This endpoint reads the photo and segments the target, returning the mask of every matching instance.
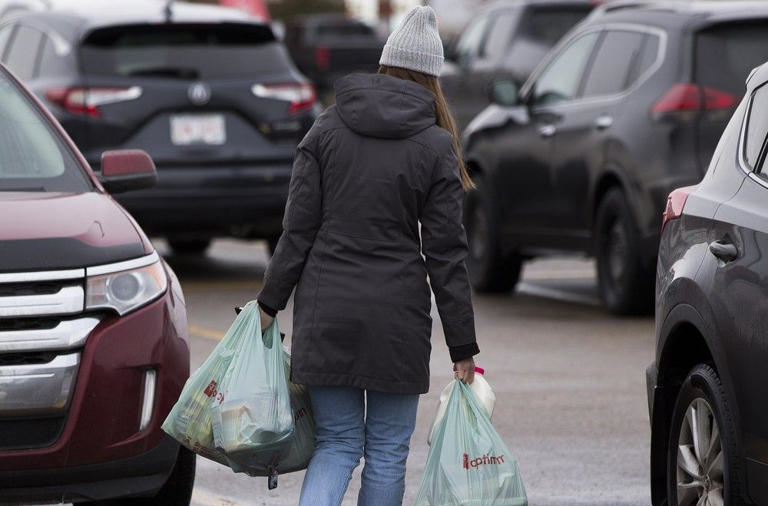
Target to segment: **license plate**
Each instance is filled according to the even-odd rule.
[[[226,140],[225,122],[223,114],[213,114],[199,115],[172,115],[170,121],[171,142],[176,145],[191,145],[195,144],[218,145],[224,144]]]

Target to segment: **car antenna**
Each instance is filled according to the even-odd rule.
[[[164,10],[165,20],[168,23],[172,22],[173,8],[174,0],[167,0]]]

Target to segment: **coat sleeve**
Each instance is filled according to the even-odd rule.
[[[452,149],[448,149],[446,154],[441,156],[434,167],[431,185],[421,216],[422,251],[424,255],[431,286],[435,296],[447,344],[454,362],[473,356],[479,352],[476,341],[471,293],[466,265],[468,250],[466,235],[462,221],[464,192],[461,183],[457,159]]]
[[[275,310],[281,310],[285,308],[288,300],[301,274],[307,257],[314,243],[316,235],[321,223],[322,204],[321,178],[318,160],[303,142],[299,148],[294,162],[287,201],[283,221],[283,231],[265,274],[263,287],[257,298],[262,303]]]

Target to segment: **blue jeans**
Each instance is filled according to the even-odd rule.
[[[299,506],[339,506],[347,489],[353,470],[359,465],[360,458],[364,456],[365,460],[357,506],[401,506],[405,487],[405,472],[410,440],[415,424],[419,396],[392,394],[345,387],[310,387],[309,391],[316,423],[316,446],[303,483]]]

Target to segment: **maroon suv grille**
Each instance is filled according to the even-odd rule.
[[[43,364],[51,362],[56,357],[57,353],[55,352],[19,352],[15,353],[6,353],[0,354],[0,366],[22,365]]]
[[[56,417],[40,418],[26,418],[6,420],[0,420],[0,450],[28,449],[46,447],[54,444],[59,437],[64,425],[66,419],[65,415]]]

